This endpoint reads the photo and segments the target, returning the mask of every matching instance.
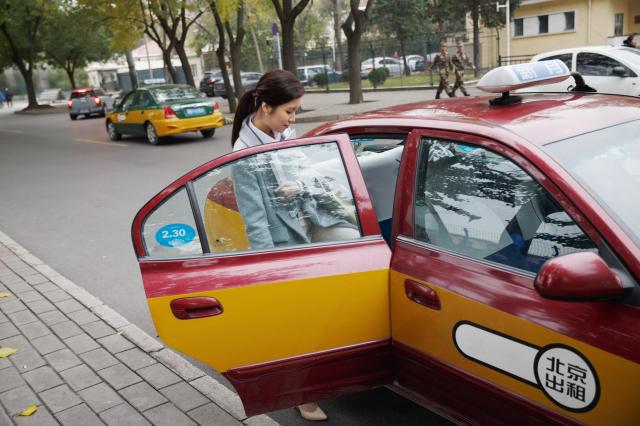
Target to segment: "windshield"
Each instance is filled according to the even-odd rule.
[[[199,92],[190,86],[175,86],[173,87],[167,87],[150,89],[150,91],[159,103],[170,101],[183,100],[198,99],[201,97]]]
[[[569,173],[573,175],[625,231],[635,244],[640,247],[640,222],[638,214],[640,210],[640,120],[623,124],[556,142],[545,146],[548,151]]]
[[[616,52],[620,58],[634,64],[640,65],[640,49],[620,49],[616,51]]]

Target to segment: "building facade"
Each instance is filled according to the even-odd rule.
[[[525,62],[538,53],[559,49],[590,45],[620,45],[625,37],[631,33],[640,33],[640,0],[523,0],[515,11],[511,11],[511,37],[510,50],[511,62]],[[497,65],[499,56],[504,61],[507,55],[507,32],[505,27],[499,30],[482,28],[481,49],[482,67],[487,68]]]

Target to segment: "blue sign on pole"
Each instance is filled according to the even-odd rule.
[[[275,23],[273,23],[272,26],[272,33],[274,36],[278,34],[279,30],[278,25]]]

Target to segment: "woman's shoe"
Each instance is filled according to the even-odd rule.
[[[327,420],[327,416],[321,408],[315,403],[306,403],[295,407],[299,413],[301,417],[307,420],[312,421],[322,421]]]

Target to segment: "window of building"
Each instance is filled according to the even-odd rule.
[[[616,13],[615,16],[614,31],[614,35],[617,36],[622,36],[623,34],[624,14],[622,13]]]
[[[444,140],[425,138],[422,142],[415,202],[415,239],[467,257],[491,262],[530,272],[536,273],[547,259],[582,250],[597,251],[596,247],[551,195],[520,167],[506,158],[483,148]]]
[[[568,11],[558,13],[530,16],[514,19],[513,28],[514,37],[522,37],[575,31],[575,11]]]
[[[523,30],[524,28],[524,22],[523,18],[519,18],[514,20],[514,36],[523,36],[524,34]]]
[[[545,34],[549,32],[549,15],[540,15],[539,17],[538,15],[539,27],[539,34]]]

